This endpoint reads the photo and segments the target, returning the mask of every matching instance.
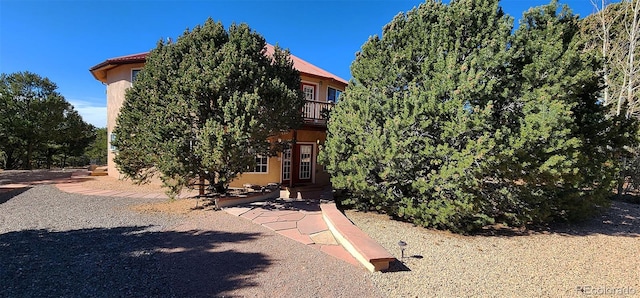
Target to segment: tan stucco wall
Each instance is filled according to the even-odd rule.
[[[331,87],[338,90],[344,91],[346,86],[342,83],[331,80],[323,79],[302,75],[301,74],[301,79],[303,84],[311,84],[316,86],[316,101],[327,101],[328,88]]]
[[[126,89],[131,87],[131,71],[134,69],[141,69],[144,65],[142,62],[137,64],[121,65],[107,71],[107,129],[110,143],[110,137],[116,123],[116,119],[124,102]],[[269,158],[268,173],[245,173],[231,183],[231,187],[240,187],[244,184],[251,184],[266,185],[269,183],[281,183],[281,155]],[[314,179],[316,184],[325,185],[329,183],[329,176],[321,165],[317,165],[317,157],[320,146],[317,144],[323,144],[326,138],[326,133],[323,131],[312,131],[298,130],[296,139],[300,142],[309,142],[314,144]],[[327,97],[327,91],[329,86],[340,90],[344,90],[344,84],[338,82],[301,75],[303,83],[312,83],[316,85],[316,100],[321,101],[326,101]],[[108,172],[109,176],[121,178],[121,176],[113,160],[116,153],[108,149]],[[281,136],[282,139],[291,139],[293,134],[289,133]]]
[[[114,152],[110,148],[110,142],[111,134],[115,126],[117,117],[125,99],[125,92],[127,88],[131,87],[131,73],[132,69],[139,69],[143,67],[143,63],[136,64],[124,65],[113,68],[107,72],[107,120],[108,144],[108,175],[114,177],[119,177],[120,175],[113,160],[114,156]]]

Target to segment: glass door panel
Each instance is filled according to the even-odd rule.
[[[300,145],[300,156],[299,175],[299,179],[304,180],[309,179],[311,178],[312,156],[312,145]]]

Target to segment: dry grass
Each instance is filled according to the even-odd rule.
[[[164,213],[178,215],[194,215],[213,208],[209,200],[197,199],[180,199],[170,200],[168,199],[161,202],[143,204],[131,206],[131,210],[147,214],[154,213]],[[161,183],[156,181],[145,184],[137,184],[130,180],[119,179],[109,176],[94,176],[90,177],[85,177],[80,180],[79,184],[83,187],[91,189],[112,190],[143,193],[164,193],[166,189],[162,187]],[[185,193],[194,190],[184,189]]]
[[[175,200],[170,200],[162,202],[134,205],[130,209],[134,211],[147,214],[158,213],[162,213],[178,215],[195,215],[200,214],[203,212],[213,210],[213,206],[210,201],[205,201],[198,199],[179,199]]]
[[[109,176],[90,176],[82,179],[79,183],[84,187],[93,189],[112,190],[139,192],[159,193],[163,193],[166,191],[162,187],[161,183],[157,182],[153,182],[145,184],[137,184],[130,180],[119,179]]]

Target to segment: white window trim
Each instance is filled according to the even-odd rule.
[[[257,174],[262,175],[269,174],[269,170],[270,157],[268,156],[266,156],[266,172],[254,172],[256,171],[247,172],[247,174]],[[259,154],[255,156],[257,157],[260,156],[263,156]],[[255,170],[255,165],[253,169]]]
[[[284,165],[285,159],[284,150],[281,152],[280,159],[280,183],[283,183],[284,179]],[[289,148],[285,150],[290,150],[289,165],[289,179],[285,181],[290,181],[292,178],[293,158],[292,154],[293,150],[293,149],[290,145]]]
[[[314,146],[311,144],[300,144],[300,146],[301,150],[304,146],[305,148],[309,148],[310,152],[309,153],[309,172],[308,170],[309,177],[302,177],[303,172],[302,169],[302,150],[299,152],[299,158],[300,158],[298,166],[298,179],[301,180],[305,180],[309,179],[313,180],[312,177],[313,170],[314,166]]]
[[[319,84],[314,82],[305,81],[301,81],[302,87],[302,91],[304,91],[304,85],[314,86],[314,101],[320,101],[319,98]]]
[[[317,143],[313,142],[297,142],[291,146],[300,145],[311,145],[311,183],[316,184],[316,168],[318,165]],[[282,163],[284,162],[284,158],[280,158],[280,183],[283,183],[282,176]],[[295,157],[291,153],[291,177],[288,178],[293,178],[293,160]],[[297,174],[300,175],[300,173]]]

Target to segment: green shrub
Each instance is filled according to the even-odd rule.
[[[578,34],[578,18],[566,8],[559,11],[556,3],[527,11],[518,29],[512,34],[513,20],[503,13],[496,0],[473,1],[459,0],[446,5],[437,1],[428,1],[405,14],[398,14],[383,30],[382,37],[372,36],[363,46],[352,65],[353,80],[330,115],[327,140],[319,157],[331,174],[333,187],[347,189],[352,195],[348,201],[361,208],[378,210],[426,226],[466,233],[494,223],[521,225],[585,218],[596,210],[595,206],[605,205],[617,166],[613,152],[625,144],[613,142],[610,134],[619,133],[596,100],[601,87],[597,58],[583,51]]]

